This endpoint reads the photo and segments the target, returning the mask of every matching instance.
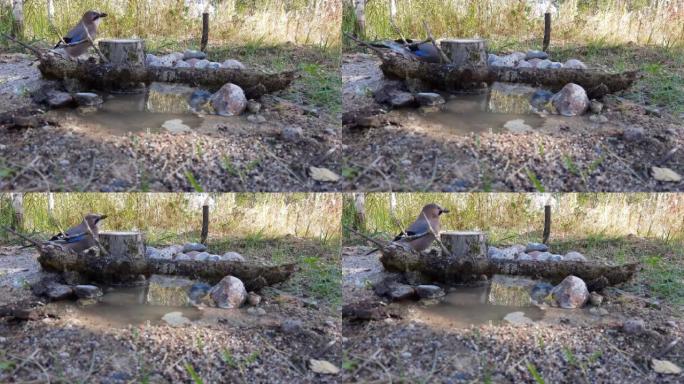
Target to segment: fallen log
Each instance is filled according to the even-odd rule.
[[[462,67],[451,64],[441,64],[425,62],[410,58],[391,51],[378,49],[373,51],[382,59],[381,68],[386,77],[403,79],[419,79],[436,89],[451,91],[473,88],[473,84],[480,84],[485,83],[489,85],[495,82],[527,83],[537,86],[542,86],[557,91],[569,83],[574,83],[583,87],[590,98],[600,98],[609,93],[613,93],[629,88],[639,77],[639,71],[629,71],[615,74],[593,70],[569,69],[550,69],[495,67],[488,66],[476,67],[467,66]]]
[[[48,79],[61,79],[70,78],[77,79],[95,89],[108,90],[112,84],[166,82],[183,83],[195,86],[200,86],[215,90],[227,83],[232,83],[241,87],[248,98],[256,99],[265,94],[284,89],[289,86],[296,76],[296,71],[288,71],[272,74],[246,69],[208,68],[203,69],[193,68],[149,67],[135,64],[99,63],[94,59],[78,62],[74,60],[68,60],[53,52],[48,52],[39,56],[40,63],[38,67],[44,77]]]
[[[558,283],[571,274],[589,282],[604,278],[611,286],[630,280],[640,268],[640,263],[632,263],[620,265],[611,265],[588,262],[564,261],[553,262],[549,261],[515,260],[466,258],[446,256],[434,250],[428,253],[418,253],[395,243],[391,243],[381,249],[382,255],[380,259],[385,269],[391,272],[401,272],[416,271],[436,281],[448,284],[459,283],[476,280],[483,275],[490,277],[496,274],[528,276],[548,280],[554,283]]]
[[[179,261],[130,256],[126,257],[110,251],[106,255],[97,247],[93,247],[80,254],[64,249],[58,245],[48,243],[37,248],[40,254],[38,260],[44,270],[57,272],[74,271],[91,280],[104,283],[117,283],[134,281],[141,274],[148,277],[154,274],[179,275],[202,280],[212,284],[217,282],[227,275],[232,275],[242,280],[248,290],[258,290],[268,285],[272,285],[287,280],[296,268],[296,264],[292,263],[271,266],[235,261],[197,261],[189,260]]]

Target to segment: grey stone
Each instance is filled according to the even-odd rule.
[[[185,61],[179,61],[173,66],[176,68],[192,68],[192,65]]]
[[[245,262],[245,258],[240,254],[236,252],[226,252],[221,256],[221,260],[226,261]]]
[[[563,68],[563,64],[559,62],[553,62],[549,65],[549,69],[559,69]]]
[[[505,321],[513,325],[520,325],[531,324],[533,323],[532,319],[529,318],[525,316],[524,312],[518,311],[517,312],[513,312],[506,315],[503,319]]]
[[[570,275],[565,278],[562,282],[553,289],[551,293],[559,306],[562,308],[570,309],[575,308],[581,308],[589,300],[589,293],[585,282],[576,276]]]
[[[537,66],[537,68],[542,69],[548,69],[551,67],[552,63],[550,60],[546,59],[541,61],[540,61]]]
[[[187,253],[192,251],[203,252],[207,250],[207,249],[206,245],[199,243],[187,243],[183,245],[182,252]]]
[[[267,121],[265,117],[261,115],[257,115],[251,114],[247,116],[247,120],[250,122],[257,124],[262,124],[266,122]]]
[[[228,82],[211,97],[211,103],[217,114],[224,116],[237,116],[242,114],[247,107],[247,100],[243,90],[238,86]]]
[[[258,316],[262,316],[266,315],[266,312],[263,308],[259,308],[251,307],[247,309],[247,313],[251,315]]]
[[[248,295],[247,301],[250,306],[258,306],[260,303],[262,299],[259,295],[253,292],[249,292]]]
[[[77,285],[72,289],[78,298],[86,298],[86,299],[99,297],[103,295],[102,291],[99,287],[92,285]]]
[[[646,325],[644,320],[637,318],[627,319],[623,324],[623,328],[622,328],[625,333],[630,334],[637,335],[643,333],[646,329]]]
[[[244,64],[237,60],[230,59],[221,63],[221,68],[230,69],[236,69],[241,70],[246,68]]]
[[[248,100],[247,109],[249,113],[257,114],[261,111],[262,107],[262,104],[254,100],[249,99],[251,100]]]
[[[155,66],[168,67],[172,67],[179,61],[183,60],[183,53],[177,52],[173,53],[158,57],[156,61],[154,62]]]
[[[390,93],[389,103],[392,107],[399,108],[411,106],[416,102],[414,95],[409,92],[395,91]]]
[[[609,120],[606,116],[602,115],[594,115],[596,114],[589,116],[590,121],[600,124],[604,124],[608,122]]]
[[[79,106],[95,106],[99,105],[103,103],[103,99],[99,95],[95,93],[85,92],[79,92],[74,95],[74,99]]]
[[[219,261],[221,260],[221,256],[212,254],[207,258],[207,261]]]
[[[516,67],[519,68],[533,68],[533,65],[527,61],[522,61],[518,63]]]
[[[210,61],[205,59],[201,59],[195,63],[194,67],[198,69],[204,69],[208,67],[211,63]]]
[[[596,100],[591,100],[590,105],[590,109],[592,113],[597,114],[601,114],[601,113],[603,110],[604,104]]]
[[[418,285],[415,289],[416,294],[421,298],[428,298],[428,299],[441,297],[445,295],[444,291],[441,287],[434,285]]]
[[[303,326],[303,322],[299,320],[293,319],[285,319],[281,324],[280,328],[283,333],[288,334],[298,334],[298,333],[302,332]]]
[[[549,58],[549,56],[546,52],[537,50],[529,50],[526,54],[525,59],[529,60],[532,59],[539,59],[543,60]]]
[[[177,253],[174,259],[178,261],[188,261],[192,260],[192,256],[188,254],[182,253],[178,254]]]
[[[434,106],[444,104],[445,102],[444,98],[440,94],[436,93],[430,93],[427,92],[423,93],[417,93],[415,97],[416,101],[422,106]]]
[[[623,139],[630,142],[639,142],[644,139],[645,132],[645,128],[636,126],[632,126],[627,128],[623,131]]]
[[[73,290],[70,286],[62,284],[56,283],[52,283],[47,285],[47,290],[45,296],[50,299],[55,301],[60,300],[64,300],[69,298],[74,294]]]
[[[604,308],[601,308],[593,307],[589,309],[589,311],[590,313],[597,316],[606,316],[610,313]]]
[[[580,86],[573,83],[569,83],[559,92],[553,96],[552,101],[553,105],[562,116],[576,116],[584,114],[588,109],[590,103],[585,90]]]
[[[157,248],[150,246],[146,246],[145,249],[145,254],[147,258],[160,258],[160,252]]]
[[[146,54],[145,63],[146,66],[161,66],[161,64],[158,57],[156,55],[152,54]]]
[[[566,253],[563,258],[564,261],[577,261],[586,262],[587,260],[585,256],[578,252],[572,251],[567,253]]]
[[[242,281],[236,277],[228,275],[224,278],[210,290],[210,296],[219,308],[239,308],[244,304],[247,298],[247,292]]]
[[[568,69],[587,69],[587,67],[584,63],[579,60],[574,59],[570,59],[563,64],[563,68]]]
[[[490,66],[499,59],[499,56],[495,54],[488,54],[488,65],[490,65]]]
[[[604,297],[596,292],[592,292],[591,291],[589,300],[592,306],[597,306],[597,307],[602,305],[604,298]]]
[[[198,261],[206,261],[208,258],[210,254],[206,252],[200,252],[194,256],[193,259],[193,260]]]
[[[529,242],[525,248],[525,252],[537,251],[542,252],[548,252],[549,248],[548,245],[541,243]]]
[[[175,311],[165,314],[161,319],[168,324],[174,327],[179,327],[186,324],[190,324],[190,320],[187,317],[183,316],[183,312]]]
[[[60,108],[67,107],[72,105],[74,101],[73,97],[67,92],[55,91],[51,91],[47,93],[47,103],[49,107],[54,108]]]
[[[184,60],[193,59],[197,59],[201,60],[206,58],[208,56],[204,52],[196,50],[192,50],[188,49],[183,54],[183,58]]]
[[[374,287],[374,292],[379,296],[386,297],[392,300],[400,300],[413,299],[415,295],[415,290],[412,286],[405,284],[400,283],[391,279],[387,280],[388,279],[378,282]]]
[[[297,142],[301,140],[303,136],[303,129],[298,126],[285,126],[281,132],[281,137],[286,141],[293,142]]]
[[[563,256],[558,254],[553,254],[549,257],[549,261],[563,261]]]

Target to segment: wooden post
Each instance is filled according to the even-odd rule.
[[[203,218],[202,220],[201,239],[201,243],[206,245],[207,237],[208,237],[209,219],[209,206],[205,203],[202,207]]]
[[[360,231],[365,231],[366,227],[365,199],[365,193],[354,193],[354,201],[355,213],[354,228]]]
[[[549,239],[550,235],[551,223],[551,206],[549,205],[545,205],[544,210],[544,219],[543,242],[544,244],[548,244]]]
[[[206,52],[207,44],[208,44],[209,32],[209,13],[204,12],[202,16],[202,29],[201,46],[201,50],[202,52]]]
[[[487,252],[486,239],[486,234],[483,232],[461,232],[449,231],[440,233],[440,238],[442,242],[449,251],[454,260],[458,260],[466,258],[471,260],[480,259],[486,259]]]
[[[13,213],[12,222],[10,228],[15,230],[22,231],[23,229],[23,220],[24,216],[23,201],[23,193],[10,193]]]
[[[551,36],[551,13],[546,12],[544,16],[545,24],[543,43],[543,50],[544,52],[548,52]]]
[[[12,0],[12,23],[11,36],[16,38],[23,41],[24,35],[24,19],[23,0]]]
[[[483,39],[445,39],[447,40],[442,40],[440,44],[442,49],[452,64],[458,67],[487,67],[486,41]]]

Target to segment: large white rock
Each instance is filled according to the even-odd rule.
[[[229,275],[225,277],[209,291],[209,295],[215,303],[217,307],[229,309],[232,308],[240,308],[245,302],[248,295],[246,290],[242,281],[235,277]]]
[[[570,275],[563,280],[560,284],[553,288],[551,295],[561,308],[571,309],[574,308],[581,308],[588,301],[590,294],[584,281],[576,276]]]
[[[570,83],[552,97],[552,104],[562,116],[576,116],[584,114],[589,109],[590,101],[584,89],[580,86],[574,83]]]
[[[217,114],[224,116],[237,116],[242,114],[245,110],[247,106],[247,100],[243,90],[238,86],[232,83],[228,83],[211,96],[210,102]]]

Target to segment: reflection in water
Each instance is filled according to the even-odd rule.
[[[414,109],[408,109],[397,111],[398,114],[410,122],[427,130],[436,131],[453,135],[466,135],[472,133],[494,133],[507,131],[519,133],[519,127],[524,125],[533,128],[541,127],[544,122],[543,118],[535,114],[525,114],[495,113],[487,111],[488,94],[460,94],[452,95],[446,103],[436,112],[419,112]],[[509,124],[507,128],[503,128],[507,123],[516,120],[522,120],[513,125]]]
[[[542,320],[545,312],[536,307],[526,307],[500,306],[487,304],[487,285],[473,287],[455,287],[440,303],[427,306],[417,305],[411,308],[411,315],[414,320],[440,328],[466,328],[472,325],[489,324],[501,324],[505,316],[513,312],[523,312],[526,317],[534,321]]]
[[[75,110],[58,111],[65,117],[75,119],[79,126],[86,126],[90,129],[103,133],[120,136],[130,133],[136,133],[141,132],[154,133],[166,131],[162,126],[169,121],[178,120],[167,126],[172,126],[171,133],[177,133],[173,129],[182,125],[192,129],[200,126],[203,119],[193,114],[152,113],[145,111],[145,93],[139,94],[121,94],[103,95],[104,103],[98,109],[92,108],[79,111]]]
[[[98,303],[82,307],[70,302],[64,302],[54,303],[58,305],[63,305],[78,318],[81,322],[90,324],[96,327],[125,327],[129,325],[145,324],[148,320],[151,324],[163,324],[162,317],[166,314],[172,312],[181,312],[183,316],[193,321],[201,318],[203,312],[193,307],[173,307],[148,305],[144,304],[146,286],[141,287],[119,288],[111,290],[104,295]]]

